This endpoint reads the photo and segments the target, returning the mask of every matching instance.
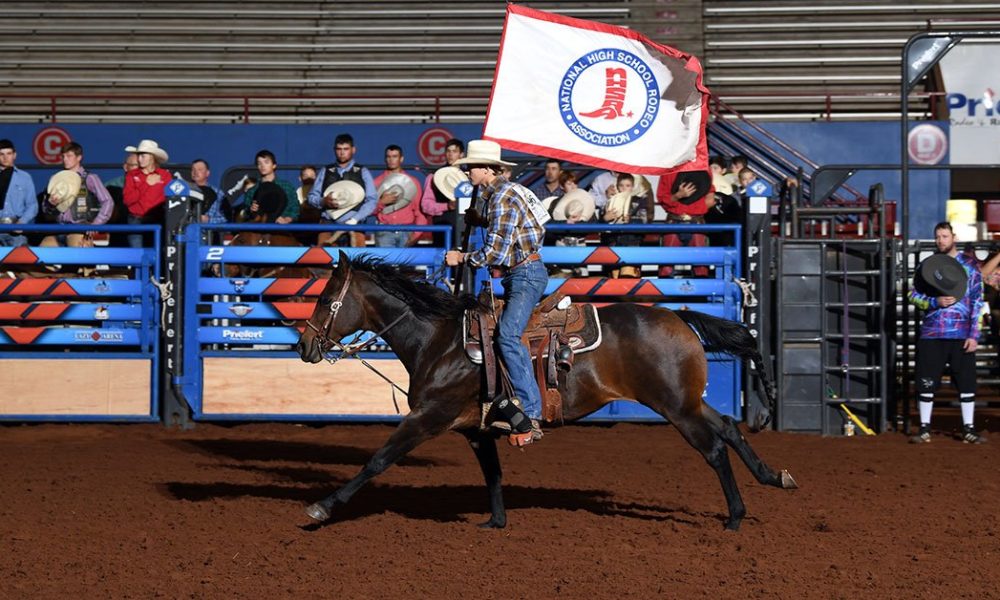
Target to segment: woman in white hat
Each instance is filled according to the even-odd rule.
[[[125,186],[123,190],[123,200],[129,212],[128,224],[140,224],[162,220],[158,214],[165,201],[164,189],[171,179],[170,173],[159,166],[167,162],[169,154],[153,140],[143,140],[136,146],[127,146],[124,151],[135,153],[138,159],[138,168],[128,172],[125,177]],[[142,234],[129,234],[128,239],[130,247],[142,247]]]
[[[474,140],[469,143],[467,157],[456,161],[455,166],[468,165],[470,183],[479,186],[479,197],[487,208],[488,222],[485,243],[475,252],[448,251],[445,262],[451,267],[466,262],[474,267],[490,267],[502,271],[506,304],[496,331],[500,353],[507,368],[516,398],[522,403],[523,410],[507,399],[501,399],[496,405],[500,414],[509,421],[512,430],[508,440],[512,445],[523,446],[540,439],[541,397],[532,372],[529,353],[521,341],[521,337],[534,308],[544,293],[548,280],[548,274],[539,254],[545,233],[544,224],[549,215],[535,195],[522,186],[509,181],[500,174],[501,166],[514,164],[501,160],[500,144],[485,140]]]

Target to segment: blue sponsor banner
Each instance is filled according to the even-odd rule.
[[[340,250],[336,248],[279,247],[273,246],[261,247],[245,246],[210,246],[199,248],[201,260],[205,262],[222,262],[268,264],[283,264],[292,265],[308,255],[302,265],[317,265],[322,253],[326,254],[331,265],[336,263]],[[373,248],[347,248],[343,249],[349,257],[355,257],[361,254],[379,258],[391,264],[430,265],[443,263],[443,251],[436,248],[410,248],[404,249],[371,247]]]
[[[136,346],[141,344],[140,330],[131,328],[113,329],[62,327],[48,327],[41,330],[35,338],[28,342],[31,345],[80,345],[93,346],[98,345],[105,346]],[[20,328],[4,328],[0,333],[0,344],[13,344],[24,343],[12,338],[10,334]]]

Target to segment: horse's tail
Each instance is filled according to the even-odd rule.
[[[707,350],[720,351],[754,363],[768,401],[767,409],[771,412],[756,419],[750,428],[758,430],[767,426],[775,409],[775,389],[766,369],[763,359],[758,349],[756,340],[745,326],[737,322],[716,317],[692,310],[674,311],[681,320],[694,329],[701,339]]]

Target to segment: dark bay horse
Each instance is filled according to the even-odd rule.
[[[452,429],[464,435],[478,458],[490,496],[491,517],[482,527],[504,528],[506,516],[501,488],[501,469],[493,433],[480,431],[480,368],[466,357],[462,337],[462,313],[478,304],[472,296],[453,296],[429,284],[417,282],[400,274],[396,268],[365,255],[350,260],[343,252],[296,348],[304,362],[317,363],[346,336],[360,329],[377,332],[391,347],[411,376],[408,398],[410,410],[383,447],[377,451],[358,475],[330,496],[307,507],[307,515],[321,522],[330,518],[335,507],[348,501],[363,484],[389,467],[421,443]],[[690,321],[708,343],[745,356],[754,339],[743,326],[696,312],[688,316],[660,308],[621,303],[600,308],[603,342],[596,350],[578,355],[563,390],[563,414],[567,421],[578,419],[619,398],[638,401],[669,420],[718,474],[730,513],[725,527],[737,530],[746,512],[730,465],[727,445],[733,449],[760,483],[787,489],[797,487],[789,473],[772,471],[753,451],[730,417],[722,416],[701,399],[707,382],[707,361],[702,343],[686,321]]]

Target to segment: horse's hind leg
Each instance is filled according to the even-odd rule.
[[[490,499],[491,518],[486,522],[478,525],[482,528],[504,528],[506,524],[506,516],[501,486],[502,472],[497,451],[495,438],[491,435],[477,431],[473,433],[467,433],[466,436],[478,460],[484,476]]]
[[[421,443],[438,435],[446,430],[451,420],[440,415],[430,415],[425,413],[411,413],[404,418],[385,444],[373,456],[357,475],[333,494],[324,499],[309,506],[306,510],[307,515],[318,521],[325,521],[330,518],[332,509],[338,504],[345,504],[368,481],[385,470]]]
[[[720,481],[727,503],[729,515],[724,527],[731,530],[738,530],[746,512],[731,466],[725,441],[698,411],[685,409],[678,414],[665,415],[678,430],[688,443],[701,453],[707,462],[715,471]]]
[[[737,452],[741,459],[754,476],[760,483],[786,489],[793,489],[798,487],[791,475],[785,469],[779,473],[770,468],[760,459],[740,432],[735,422],[731,417],[721,415],[706,404],[703,408],[703,413],[725,442]]]

